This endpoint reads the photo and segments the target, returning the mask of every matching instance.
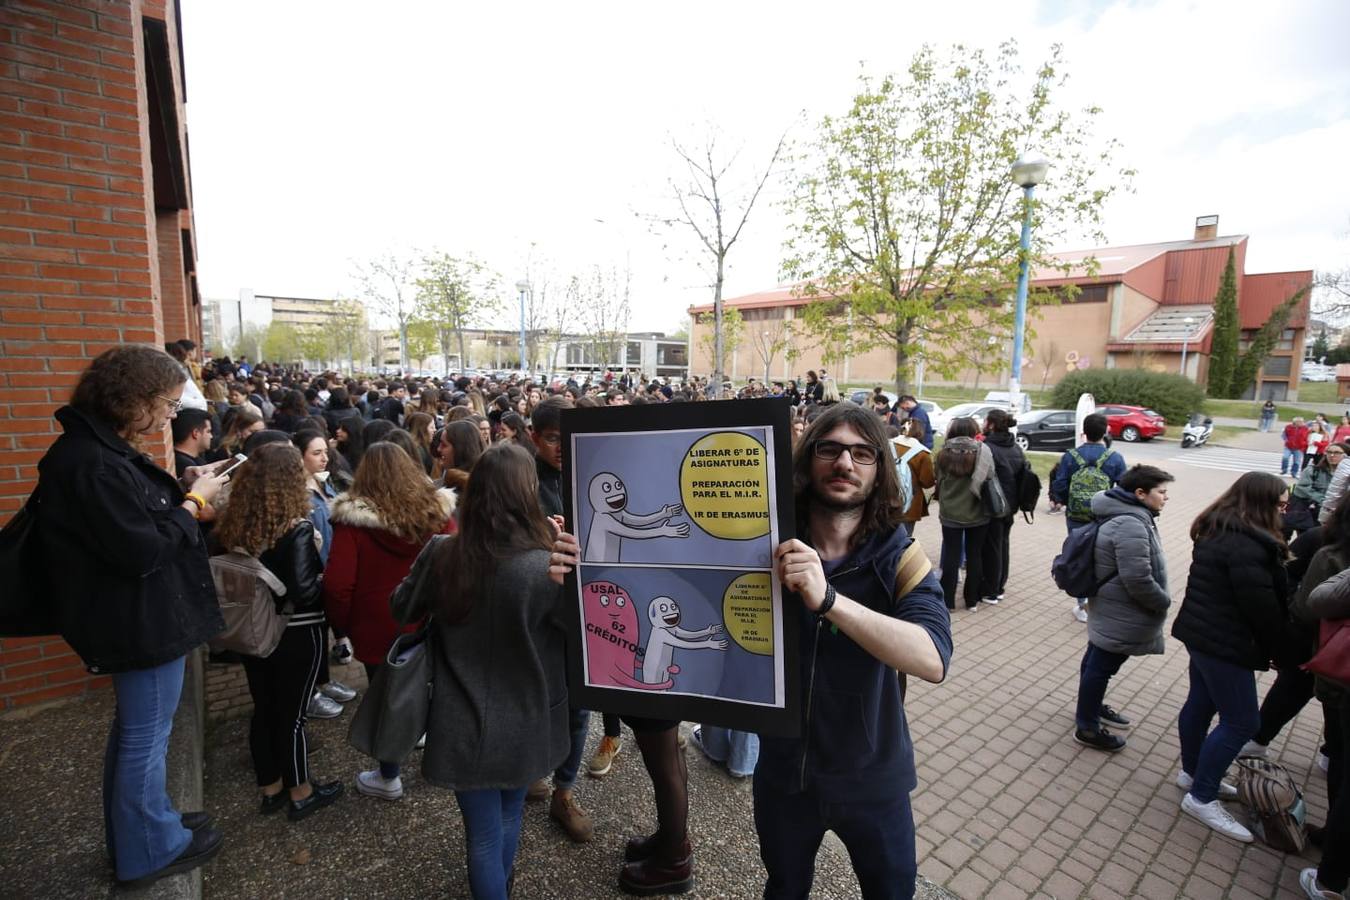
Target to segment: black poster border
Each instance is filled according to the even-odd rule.
[[[644,718],[697,722],[778,737],[797,737],[800,731],[800,625],[796,601],[779,592],[783,627],[784,707],[780,709],[728,700],[630,691],[583,684],[582,645],[584,639],[577,571],[568,576],[566,586],[568,635],[567,660],[570,704],[575,708]],[[575,533],[578,523],[572,481],[571,445],[574,433],[634,433],[683,429],[766,427],[772,428],[778,535],[781,542],[795,537],[795,517],[792,484],[791,407],[788,399],[766,399],[676,403],[567,409],[562,412],[560,427],[563,451],[562,496],[568,531]]]

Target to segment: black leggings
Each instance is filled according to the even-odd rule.
[[[964,601],[967,608],[973,608],[978,605],[983,587],[983,567],[984,547],[987,524],[964,527],[942,524],[941,567],[941,584],[948,609],[955,609],[957,584],[960,577],[963,542],[966,565],[966,575],[964,587]]]
[[[1344,706],[1324,707],[1329,763],[1327,783],[1328,787],[1329,812],[1325,829],[1321,864],[1318,870],[1318,879],[1324,888],[1343,893],[1350,878],[1350,773],[1346,768],[1350,763],[1350,710]]]
[[[1260,708],[1261,725],[1253,740],[1262,745],[1269,745],[1286,724],[1294,719],[1314,695],[1315,675],[1294,666],[1286,666],[1277,670],[1277,676]]]
[[[1010,556],[1010,533],[1014,520],[1013,515],[1002,519],[994,519],[987,525],[984,544],[983,565],[983,588],[982,593],[984,597],[998,597],[1004,593],[1009,574]]]
[[[288,789],[308,782],[307,757],[308,749],[305,728],[307,707],[314,690],[320,660],[324,652],[322,625],[314,625],[286,627],[280,642],[271,655],[265,658],[244,656],[243,663],[254,707],[249,736],[250,749],[258,786],[268,786],[280,779]]]

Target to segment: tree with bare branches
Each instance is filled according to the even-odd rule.
[[[739,238],[764,187],[784,153],[787,142],[787,131],[780,136],[766,165],[741,186],[733,179],[732,171],[740,157],[740,149],[725,156],[717,145],[718,133],[710,128],[699,149],[694,150],[671,138],[672,148],[683,164],[682,176],[670,179],[670,187],[679,213],[656,219],[664,228],[692,231],[702,248],[702,268],[710,277],[713,290],[713,343],[714,385],[724,384],[725,357],[723,293],[727,256]]]
[[[409,365],[408,326],[415,314],[416,290],[414,280],[414,261],[410,258],[388,253],[366,263],[357,265],[357,276],[365,299],[381,314],[394,322],[399,335],[400,351],[400,368],[407,369]]]

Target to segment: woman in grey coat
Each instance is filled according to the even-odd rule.
[[[1126,740],[1103,727],[1129,728],[1129,720],[1102,702],[1110,679],[1130,656],[1164,653],[1163,629],[1170,604],[1165,559],[1155,521],[1167,501],[1167,484],[1174,480],[1170,474],[1153,466],[1137,465],[1127,471],[1116,487],[1092,497],[1091,511],[1100,524],[1095,546],[1095,571],[1101,585],[1090,600],[1088,624],[1089,644],[1081,664],[1074,739],[1082,745],[1114,753],[1124,748]]]
[[[408,622],[430,612],[435,622],[434,686],[421,773],[429,783],[454,790],[465,824],[469,886],[474,899],[508,897],[527,786],[559,765],[570,748],[561,587],[549,580],[549,552],[556,529],[539,508],[534,460],[516,444],[498,444],[480,456],[460,506],[460,529],[456,536],[432,538],[390,600],[395,617]]]

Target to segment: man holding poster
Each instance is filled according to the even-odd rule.
[[[816,852],[827,829],[834,831],[848,849],[864,898],[910,898],[914,895],[916,870],[914,826],[909,796],[917,784],[912,745],[904,712],[902,678],[909,673],[935,684],[943,681],[952,652],[950,622],[939,583],[922,551],[902,526],[898,484],[880,421],[869,411],[851,404],[836,404],[814,421],[797,446],[793,466],[798,538],[782,542],[775,549],[775,567],[785,589],[797,593],[801,623],[802,728],[800,738],[762,737],[760,758],[754,777],[755,822],[767,876],[765,898],[806,898],[811,890]]]

